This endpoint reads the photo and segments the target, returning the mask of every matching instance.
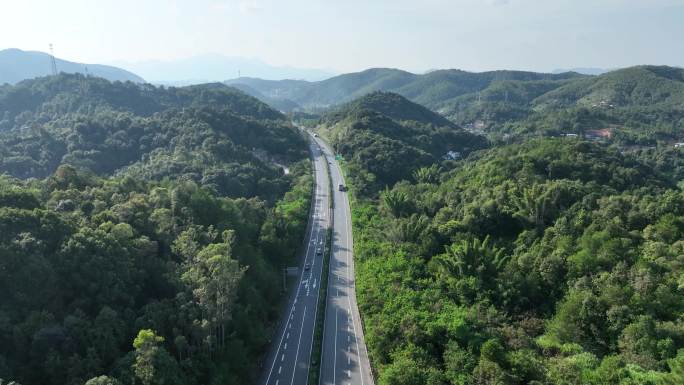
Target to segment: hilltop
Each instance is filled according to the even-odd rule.
[[[248,78],[230,80],[225,83],[252,90],[255,97],[284,111],[301,111],[313,113],[326,113],[340,105],[375,91],[393,92],[426,107],[470,131],[508,141],[512,137],[574,134],[600,140],[609,140],[628,145],[654,145],[659,142],[669,144],[684,140],[684,82],[681,68],[662,66],[637,66],[607,72],[597,76],[584,75],[574,72],[549,74],[520,71],[493,71],[477,73],[458,70],[437,70],[419,75],[395,69],[379,68],[337,76],[320,82],[294,81],[290,80],[276,81]]]
[[[286,99],[297,104],[300,109],[310,109],[325,108],[350,101],[373,91],[391,91],[406,97],[411,100],[436,110],[458,96],[482,90],[494,82],[505,80],[562,80],[578,78],[583,76],[575,73],[547,74],[519,71],[496,71],[477,73],[458,70],[439,70],[420,75],[396,69],[384,68],[374,68],[359,72],[340,75],[318,82],[293,81],[287,80],[277,81],[249,78],[242,78],[225,81],[230,85],[243,84],[251,87],[267,97],[274,99]]]
[[[458,99],[446,109],[446,114],[451,120],[463,124],[479,122],[485,131],[494,134],[550,135],[555,136],[568,133],[595,138],[597,132],[603,135],[602,140],[608,139],[624,144],[654,145],[659,142],[668,143],[684,140],[684,69],[662,66],[638,66],[614,71],[594,77],[587,77],[559,82],[505,82],[493,84],[479,94],[479,98],[472,94]]]
[[[184,176],[201,184],[209,185],[228,196],[250,196],[268,192],[277,194],[279,190],[273,185],[260,190],[260,182],[269,183],[269,179],[277,179],[281,171],[258,154],[265,151],[269,158],[287,162],[306,158],[306,148],[302,139],[281,114],[258,100],[238,90],[219,83],[179,88],[160,88],[148,85],[140,86],[133,83],[110,82],[104,79],[62,74],[55,77],[39,78],[0,88],[0,106],[3,118],[0,122],[0,171],[21,178],[49,176],[63,163],[104,175],[121,173],[145,179],[161,179],[168,176]]]
[[[443,117],[420,105],[412,102],[398,94],[389,92],[376,91],[354,100],[327,114],[324,118],[328,124],[344,119],[344,117],[357,111],[370,110],[384,115],[394,120],[403,121],[412,121],[427,124],[455,127],[452,123]]]
[[[51,71],[50,55],[46,53],[34,51],[23,51],[15,48],[0,50],[0,84],[6,83],[13,84],[17,83],[23,80],[49,75]],[[79,73],[83,74],[87,73],[94,76],[104,78],[111,81],[129,81],[139,83],[145,83],[144,79],[133,73],[117,67],[107,65],[78,63],[56,58],[55,59],[58,72],[71,73]]]
[[[590,107],[602,102],[611,104],[615,107],[638,107],[657,106],[680,107],[684,99],[684,69],[664,66],[637,66],[611,72],[598,76],[567,84],[541,96],[534,101],[535,106],[554,107],[583,106]]]
[[[348,161],[354,183],[363,191],[369,191],[391,185],[400,180],[409,178],[415,169],[449,158],[457,158],[463,156],[469,152],[486,146],[486,139],[466,132],[437,114],[397,94],[384,92],[374,92],[350,102],[322,117],[317,128],[320,133],[328,138],[335,149]]]

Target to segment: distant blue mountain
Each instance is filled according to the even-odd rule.
[[[115,62],[114,64],[139,74],[152,83],[167,84],[181,84],[185,85],[227,80],[242,76],[273,80],[288,79],[298,79],[312,81],[318,81],[334,76],[333,72],[316,69],[306,69],[283,66],[273,66],[258,59],[239,57],[232,57],[215,54],[206,54],[183,59],[167,61],[123,62]]]
[[[0,84],[8,83],[14,84],[23,80],[49,75],[51,74],[51,64],[50,55],[46,53],[34,51],[23,51],[19,49],[11,48],[10,49],[0,50]],[[55,58],[58,72],[73,73],[85,73],[87,67],[87,72],[91,75],[104,78],[111,81],[129,81],[141,83],[146,81],[137,75],[128,71],[113,66],[94,64],[85,64],[68,61]]]

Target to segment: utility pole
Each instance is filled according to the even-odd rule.
[[[53,76],[58,74],[57,69],[56,61],[54,55],[53,45],[51,42],[49,45],[50,52],[51,66],[51,72]]]

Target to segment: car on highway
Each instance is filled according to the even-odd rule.
[[[345,185],[341,184],[340,183],[338,187],[339,191],[345,192],[343,191],[347,191],[347,189]]]
[[[318,247],[316,253],[316,254],[320,256],[320,254],[321,256],[323,252],[321,247]]]
[[[310,263],[306,263],[305,266],[305,271],[309,271],[311,267],[311,264]]]

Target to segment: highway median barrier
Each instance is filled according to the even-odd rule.
[[[324,328],[324,324],[326,312],[329,272],[329,268],[332,251],[332,242],[334,217],[333,184],[329,165],[326,159],[325,165],[327,172],[329,184],[329,209],[330,213],[326,239],[322,269],[321,280],[319,289],[320,291],[318,299],[318,311],[315,323],[314,336],[307,385],[318,385],[320,380],[320,374]]]

